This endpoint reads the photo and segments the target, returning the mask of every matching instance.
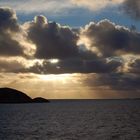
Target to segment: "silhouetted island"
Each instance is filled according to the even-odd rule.
[[[46,103],[50,102],[46,99],[39,97],[33,99],[25,94],[25,93],[22,92],[14,89],[8,88],[0,88],[0,103]]]

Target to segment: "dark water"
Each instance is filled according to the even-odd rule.
[[[98,100],[92,101],[94,100],[76,101],[53,101],[48,104],[34,104],[4,105],[0,105],[0,140],[140,140],[140,100]]]

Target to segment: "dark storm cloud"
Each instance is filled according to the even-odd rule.
[[[33,22],[29,23],[28,34],[29,39],[33,41],[33,43],[35,43],[37,47],[37,51],[36,52],[35,57],[40,58],[47,58],[45,59],[58,58],[62,59],[65,58],[74,57],[78,55],[78,49],[76,44],[78,39],[78,35],[74,32],[68,27],[63,27],[60,25],[54,22],[47,22],[47,19],[43,16],[37,16]]]
[[[119,68],[122,67],[122,63],[118,61],[110,60],[112,61],[102,60],[90,60],[86,61],[86,60],[75,59],[71,59],[69,60],[62,60],[57,63],[53,64],[53,63],[47,61],[43,61],[43,63],[37,63],[33,66],[28,69],[27,71],[40,74],[49,74],[54,73],[52,74],[69,73],[106,73],[115,72],[119,71]]]
[[[86,69],[87,73],[91,72],[90,73],[94,72],[95,73],[108,73],[117,72],[120,70],[118,69],[122,67],[122,63],[119,61],[112,60],[108,61],[104,59],[100,59],[102,60],[98,59],[100,60],[89,61],[86,63],[87,71]]]
[[[16,13],[14,12],[15,11],[9,8],[1,8],[0,6],[0,30],[3,31],[8,30],[17,31],[19,28],[17,21]]]
[[[86,28],[82,30],[81,36],[83,37],[83,36],[89,39],[90,44],[91,45],[87,47],[91,49],[92,50],[93,48],[97,48],[99,53],[104,57],[108,57],[118,55],[118,56],[124,54],[140,54],[140,33],[136,32],[137,31],[130,30],[122,26],[115,25],[115,24],[107,20],[103,20],[97,23],[91,23],[85,27]]]
[[[133,18],[137,20],[140,20],[140,0],[125,0],[123,4],[123,8],[125,12],[126,13]]]
[[[11,9],[7,8],[0,8],[0,55],[3,56],[10,56],[23,55],[23,51],[22,48],[17,40],[13,39],[13,34],[17,33],[20,29],[19,30],[19,25],[18,25],[16,16],[15,12]]]
[[[0,56],[16,56],[23,55],[23,50],[21,46],[18,41],[17,41],[13,39],[12,39],[11,35],[12,36],[11,34],[3,32],[1,32],[0,37]]]

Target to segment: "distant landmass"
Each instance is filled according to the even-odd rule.
[[[0,103],[11,103],[9,104],[14,103],[48,103],[49,101],[49,100],[39,97],[33,99],[25,94],[25,93],[22,92],[14,89],[8,88],[0,88]]]

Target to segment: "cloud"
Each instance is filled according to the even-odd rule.
[[[93,52],[97,53],[98,56],[105,57],[119,56],[125,54],[140,54],[140,33],[137,32],[129,29],[122,26],[117,25],[108,20],[102,20],[101,22],[95,23],[91,22],[90,24],[86,25],[84,29],[81,30],[81,33],[79,43],[85,45],[86,47],[87,48]]]
[[[133,60],[132,60],[127,63],[127,71],[131,73],[140,73],[140,59],[138,58]]]
[[[28,14],[29,13],[46,13],[48,14],[60,16],[61,15],[69,14],[69,10],[80,8],[84,8],[88,9],[92,11],[98,11],[103,9],[107,7],[116,6],[117,6],[123,2],[125,0],[99,0],[101,1],[95,0],[61,0],[39,0],[41,1],[35,0],[27,0],[29,1],[24,0],[20,1],[16,0],[9,1],[5,0],[1,0],[0,3],[0,5],[11,7],[17,11],[23,13],[23,12]]]
[[[23,59],[18,57],[16,58],[14,57],[10,58],[0,57],[0,72],[7,72],[5,73],[10,72],[16,72],[18,70],[25,68],[26,66],[23,61]]]
[[[3,32],[3,30],[8,30],[15,31],[19,30],[19,26],[17,22],[17,19],[15,11],[9,8],[0,8],[0,28]]]
[[[138,0],[125,0],[123,4],[123,9],[125,12],[127,14],[133,18],[137,20],[140,20],[140,1]]]
[[[131,95],[133,91],[135,95],[136,90],[137,91],[140,91],[140,85],[139,87],[140,82],[140,78],[139,74],[133,73],[101,73],[99,74],[91,74],[87,76],[84,80],[84,82],[86,85],[90,87],[95,86],[97,88],[109,90],[118,90],[118,94],[120,90],[121,91],[132,91],[131,93]]]
[[[126,54],[140,54],[140,34],[135,30],[131,30],[122,26],[117,25],[107,20],[103,20],[97,23],[92,22],[84,27],[85,28],[81,27],[81,29],[73,29],[67,26],[63,26],[57,23],[48,21],[47,18],[42,15],[35,17],[33,21],[26,22],[22,25],[17,22],[16,13],[12,9],[6,8],[0,8],[0,27],[1,31],[0,38],[0,57],[6,58],[5,60],[0,58],[0,67],[1,71],[18,73],[20,72],[25,73],[29,72],[41,74],[47,74],[54,73],[52,74],[69,73],[116,73],[121,72],[128,71],[128,67],[136,71],[135,65],[136,66],[139,64],[131,64],[125,61],[121,61],[121,57]],[[58,63],[54,64],[48,59],[59,59]],[[21,60],[22,57],[22,61],[17,61],[16,59]],[[13,56],[15,59],[11,59]],[[25,66],[25,62],[27,63]]]
[[[107,7],[113,6],[117,6],[117,5],[122,3],[124,0],[72,0],[72,3],[78,5],[76,6],[87,8],[92,11],[98,11],[103,9]]]
[[[121,7],[125,13],[132,17],[133,18],[139,20],[140,18],[140,4],[139,0],[58,0],[39,0],[41,1],[35,0],[21,0],[23,1],[15,0],[10,1],[8,0],[1,0],[0,3],[0,5],[7,7],[10,7],[14,9],[19,13],[24,13],[28,14],[37,13],[51,14],[53,16],[62,16],[67,15],[71,12],[68,11],[75,9],[82,9],[84,8],[94,12],[96,11],[100,11],[106,8],[113,7]]]
[[[132,73],[127,73],[125,74],[113,74],[100,79],[98,80],[102,81],[103,84],[106,84],[110,86],[112,88],[110,89],[125,90],[140,90],[139,83],[140,85],[140,76],[136,74]]]
[[[0,36],[0,55],[3,56],[16,56],[23,55],[23,51],[18,41],[17,41],[13,39],[12,40],[11,34],[5,33],[1,33]]]
[[[54,22],[47,22],[47,19],[43,16],[36,16],[33,22],[30,22],[24,25],[27,26],[28,37],[35,45],[36,43],[37,49],[35,55],[36,58],[42,59],[46,58],[44,59],[61,58],[59,59],[70,57],[76,57],[74,56],[78,55],[78,49],[77,45],[78,35],[72,31],[69,27],[62,26]]]
[[[12,9],[8,8],[0,8],[0,32],[1,30],[0,37],[0,55],[8,55],[6,56],[10,55],[14,56],[18,55],[22,55],[23,53],[19,43],[17,42],[19,41],[17,41],[12,38],[12,34],[13,34],[19,31],[19,26],[17,22],[17,18],[15,13]]]
[[[58,0],[60,1],[54,0],[39,0],[41,1],[35,0],[27,0],[29,1],[25,0],[20,1],[18,0],[7,1],[5,0],[1,0],[0,3],[0,5],[11,7],[17,11],[21,13],[28,13],[26,14],[35,13],[46,13],[54,15],[60,16],[59,13],[63,14],[67,13],[68,8],[69,9],[72,9],[74,6],[71,2],[70,0]]]
[[[24,32],[21,27],[22,26],[18,24],[17,17],[15,11],[10,8],[4,8],[0,7],[0,32],[1,30],[0,37],[0,56],[26,56],[30,55],[30,52],[33,48],[34,47],[30,48],[29,49],[29,45],[31,47],[31,44],[26,37],[25,33]]]
[[[30,72],[40,74],[54,74],[71,73],[106,73],[119,72],[119,70],[122,66],[122,63],[118,61],[112,60],[108,61],[110,60],[103,59],[99,60],[100,59],[94,60],[90,60],[74,59],[71,59],[67,60],[61,60],[57,63],[51,63],[51,61],[47,61],[47,60],[42,61],[42,63],[37,62],[32,66],[25,70],[25,72]]]

